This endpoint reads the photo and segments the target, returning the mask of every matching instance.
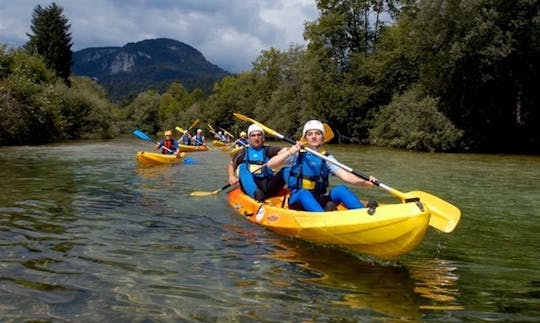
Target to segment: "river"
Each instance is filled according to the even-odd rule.
[[[226,184],[227,155],[218,149],[190,154],[193,163],[171,166],[139,167],[134,157],[138,150],[152,150],[152,144],[137,139],[126,138],[110,141],[86,141],[31,147],[0,147],[0,316],[3,321],[161,322],[172,321],[217,322],[277,321],[448,322],[491,321],[500,322],[537,322],[540,317],[540,156],[418,153],[355,145],[329,145],[326,149],[347,165],[404,192],[415,190],[427,191],[459,207],[462,213],[461,221],[453,233],[443,233],[430,228],[423,242],[413,251],[395,260],[385,261],[281,236],[251,224],[236,213],[226,202],[226,191],[208,197],[191,197],[190,193],[197,190],[213,191]],[[398,201],[382,189],[354,189],[361,198],[389,202]]]

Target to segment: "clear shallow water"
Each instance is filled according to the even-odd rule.
[[[214,191],[226,184],[226,155],[218,150],[191,154],[195,164],[144,168],[136,165],[136,150],[152,149],[151,145],[140,140],[123,139],[103,142],[84,142],[35,147],[0,147],[0,316],[4,320],[103,321],[187,321],[217,322],[242,321],[454,321],[537,321],[540,317],[539,215],[540,203],[540,158],[527,156],[445,154],[421,154],[359,146],[327,146],[341,162],[359,171],[375,176],[386,184],[403,191],[421,190],[430,192],[458,206],[464,215],[455,232],[446,234],[430,229],[423,243],[409,254],[395,261],[388,262],[279,236],[255,226],[233,212],[226,202],[224,192],[210,197],[190,197],[194,190]],[[356,189],[361,198],[393,202],[394,198],[382,189]]]

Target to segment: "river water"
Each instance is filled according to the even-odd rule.
[[[415,190],[427,191],[461,208],[462,219],[455,231],[448,234],[430,228],[423,242],[412,252],[393,261],[386,261],[280,236],[252,224],[236,214],[226,201],[226,191],[207,197],[191,197],[194,190],[213,191],[226,184],[227,155],[218,149],[188,155],[194,163],[171,166],[139,167],[134,157],[138,150],[153,149],[150,143],[135,139],[121,139],[110,141],[79,142],[35,147],[0,147],[0,317],[4,321],[161,322],[176,321],[220,322],[277,321],[448,322],[491,321],[500,322],[537,322],[540,318],[540,156],[415,153],[355,145],[332,145],[327,147],[341,162],[359,171],[375,176],[384,183],[404,192]],[[386,202],[398,201],[383,190],[357,188],[360,198]]]

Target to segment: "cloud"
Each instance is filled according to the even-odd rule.
[[[56,3],[64,9],[64,14],[71,26],[74,51],[90,47],[122,46],[129,42],[134,42],[154,38],[172,38],[183,42],[199,50],[211,62],[231,72],[238,72],[252,68],[250,63],[257,58],[261,51],[272,47],[282,50],[288,49],[291,44],[305,44],[302,36],[305,22],[317,19],[318,14],[314,0],[148,0],[96,0],[88,1],[66,0]],[[0,42],[15,47],[21,46],[28,41],[27,33],[31,33],[30,29],[33,10],[38,4],[45,8],[53,2],[21,0],[13,1],[0,0]]]

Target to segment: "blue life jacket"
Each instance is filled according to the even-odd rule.
[[[261,168],[262,165],[266,163],[269,159],[267,153],[268,147],[264,146],[258,149],[249,146],[245,148],[244,157],[244,161],[246,165],[246,169],[252,173],[254,177],[259,178],[270,178],[274,175],[270,168],[266,167]]]
[[[329,185],[329,176],[330,172],[324,160],[314,155],[301,150],[295,164],[284,169],[284,177],[288,186],[293,192],[302,189],[313,191],[320,193],[325,193]],[[322,154],[326,155],[328,154],[324,153]]]
[[[195,139],[193,141],[192,139],[192,144],[196,146],[200,146],[203,145],[204,141],[204,136],[200,135],[202,136],[195,135],[193,138]]]
[[[191,141],[190,137],[186,136],[188,135],[183,135],[181,138],[182,144],[186,145],[190,145]]]

